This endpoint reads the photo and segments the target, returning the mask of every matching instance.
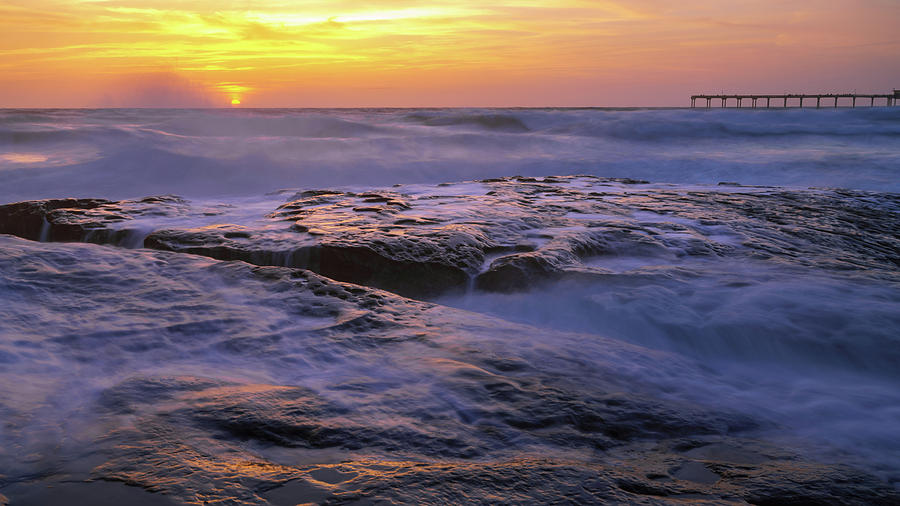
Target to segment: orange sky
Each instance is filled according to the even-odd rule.
[[[248,107],[463,106],[563,106],[688,105],[691,92],[793,92],[866,91],[883,92],[900,87],[900,0],[608,0],[406,1],[311,0],[266,2],[230,0],[0,0],[0,107],[185,106],[229,106],[233,99]]]

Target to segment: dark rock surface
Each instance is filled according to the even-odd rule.
[[[780,264],[863,271],[869,276],[895,278],[900,248],[900,199],[897,195],[839,190],[793,190],[739,186],[690,188],[583,176],[544,178],[508,178],[428,187],[410,186],[365,193],[324,190],[299,192],[267,216],[239,224],[205,219],[202,226],[155,224],[138,241],[146,247],[266,265],[307,268],[334,279],[383,288],[403,295],[429,298],[451,291],[465,290],[472,278],[477,289],[506,292],[521,290],[561,278],[608,277],[621,259],[634,258],[646,265],[677,265],[689,260],[766,261]],[[209,215],[203,210],[171,196],[116,202],[90,199],[25,202],[0,207],[0,232],[35,239],[121,244],[145,226],[147,215],[176,216]]]
[[[900,240],[900,196],[839,190],[791,190],[736,186],[689,189],[636,181],[580,177],[512,178],[428,187],[402,187],[389,191],[358,193],[324,190],[298,193],[266,217],[241,224],[205,220],[201,227],[155,225],[140,238],[144,247],[268,265],[306,268],[337,280],[378,287],[408,296],[429,298],[451,291],[464,291],[472,278],[478,289],[505,292],[522,290],[563,278],[603,277],[616,273],[603,264],[633,257],[649,265],[672,265],[692,259],[760,260],[799,266],[814,265],[836,270],[865,270],[867,275],[895,277]],[[149,216],[204,215],[204,211],[174,197],[155,197],[136,201],[111,202],[97,199],[38,201],[0,206],[0,232],[33,239],[124,244]]]
[[[102,199],[57,199],[22,202],[0,206],[0,234],[8,234],[36,241],[75,242],[90,242],[104,244],[120,244],[128,235],[127,227],[120,228],[115,225],[141,218],[157,216],[171,216],[183,211],[187,203],[178,197],[168,196],[148,197],[139,200],[114,202]]]
[[[541,329],[405,298],[377,289],[337,282],[305,270],[257,266],[161,251],[108,248],[87,244],[44,244],[0,236],[0,278],[6,286],[0,306],[0,349],[10,357],[0,372],[0,411],[5,441],[16,441],[0,448],[0,493],[29,494],[21,487],[90,480],[121,482],[184,504],[413,503],[612,503],[896,504],[900,495],[884,481],[847,466],[822,462],[801,451],[765,441],[774,428],[765,418],[729,409],[697,388],[720,380],[715,372],[689,359],[596,336]],[[28,389],[11,388],[28,377]]]
[[[94,475],[182,498],[194,505],[226,499],[238,504],[345,504],[360,500],[426,504],[454,502],[527,504],[556,502],[677,503],[688,499],[702,503],[801,504],[892,504],[900,495],[881,481],[851,468],[808,461],[791,452],[756,440],[726,435],[728,425],[706,426],[703,413],[659,411],[659,403],[629,404],[620,411],[609,401],[603,413],[619,420],[607,422],[594,416],[586,424],[584,414],[550,401],[543,409],[552,420],[539,416],[520,430],[533,431],[553,449],[524,457],[511,456],[517,437],[512,432],[490,445],[476,439],[493,439],[503,434],[500,427],[470,426],[468,440],[448,436],[440,429],[441,436],[356,421],[348,410],[328,405],[308,390],[280,386],[224,384],[197,391],[195,385],[209,381],[189,378],[186,391],[173,390],[168,405],[178,406],[174,411],[140,408],[155,414],[141,418],[135,428],[111,436],[120,443],[114,457],[94,470]],[[596,439],[572,437],[580,431],[588,434],[616,424],[642,427],[607,447],[597,448]],[[419,413],[431,432],[448,423]],[[321,463],[296,464],[294,459],[317,460],[313,450],[324,451]],[[305,448],[299,458],[283,448]],[[211,436],[216,444],[196,446]],[[545,403],[545,398],[535,394],[533,404]],[[565,452],[590,451],[579,458]],[[138,405],[146,403],[139,395],[132,400]],[[170,434],[162,442],[155,439],[158,434]],[[403,460],[403,455],[417,455],[416,460]]]
[[[50,200],[22,202],[0,206],[0,233],[9,234],[32,240],[81,241],[87,229],[102,229],[111,221],[127,219],[111,213],[91,213],[97,219],[85,219],[89,211],[114,206],[114,202],[101,199],[57,199]]]

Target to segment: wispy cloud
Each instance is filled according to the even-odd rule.
[[[381,0],[312,0],[228,3],[200,0],[188,3],[177,0],[7,0],[0,7],[0,90],[16,90],[17,83],[68,81],[74,85],[57,93],[86,93],[99,76],[131,75],[166,68],[204,87],[211,100],[225,100],[228,95],[243,94],[245,104],[316,105],[290,102],[295,97],[311,97],[325,89],[358,89],[360,81],[384,92],[377,99],[401,106],[403,97],[453,86],[470,90],[482,85],[486,99],[503,83],[520,89],[516,97],[557,86],[560,96],[590,103],[599,88],[627,89],[629,82],[645,86],[648,76],[660,80],[659,89],[673,90],[678,82],[687,89],[709,81],[724,82],[764,74],[774,81],[785,80],[785,69],[798,60],[826,63],[816,51],[836,47],[834,57],[855,64],[889,56],[896,50],[896,28],[900,23],[900,3],[892,0],[835,0],[814,5],[802,0],[765,0],[751,1],[687,0],[677,3],[661,0],[501,0],[488,3],[471,0]],[[366,96],[354,103],[326,105],[366,105]],[[821,71],[822,79],[834,79],[832,71]],[[443,91],[434,97],[453,96]],[[885,76],[883,69],[872,75]]]

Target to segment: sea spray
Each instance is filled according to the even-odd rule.
[[[637,502],[673,496],[762,503],[790,496],[814,503],[846,498],[885,505],[897,501],[900,414],[896,372],[900,301],[896,259],[898,118],[890,109],[830,111],[547,110],[241,110],[4,111],[0,117],[0,150],[33,155],[0,157],[3,201],[81,196],[113,199],[49,209],[39,202],[0,207],[0,229],[32,239],[98,242],[104,245],[38,243],[0,234],[0,491],[16,500],[31,491],[84,491],[86,479],[128,482],[178,499],[256,504],[347,499],[347,493],[407,503],[436,491],[478,498],[524,494],[536,503],[570,497],[582,502]],[[561,176],[576,173],[623,178]]]
[[[287,187],[317,188],[340,185],[376,186],[397,183],[434,183],[515,175],[588,174],[665,182],[714,184],[725,181],[756,184],[897,190],[896,168],[900,160],[895,144],[900,132],[900,116],[890,108],[813,110],[565,109],[301,110],[158,110],[0,111],[0,152],[26,152],[41,155],[26,163],[0,157],[5,183],[0,190],[0,201],[67,196],[139,197],[154,194],[175,194],[191,197],[218,195],[256,195]]]

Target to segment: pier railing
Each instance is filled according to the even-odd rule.
[[[827,94],[720,94],[708,95],[704,94],[691,96],[691,107],[695,108],[698,100],[706,100],[706,108],[710,108],[713,100],[720,100],[719,105],[723,108],[727,107],[730,100],[734,99],[736,108],[741,108],[744,101],[749,101],[752,108],[757,108],[759,101],[765,99],[765,108],[770,108],[774,99],[774,107],[788,108],[793,104],[800,108],[804,107],[804,100],[815,99],[817,109],[822,107],[825,100],[825,106],[839,107],[839,99],[850,99],[848,107],[856,107],[858,99],[864,101],[868,99],[868,106],[875,106],[877,101],[884,100],[884,106],[892,106],[897,104],[900,97],[900,90],[893,90],[893,93],[885,94],[865,94],[849,93]]]

